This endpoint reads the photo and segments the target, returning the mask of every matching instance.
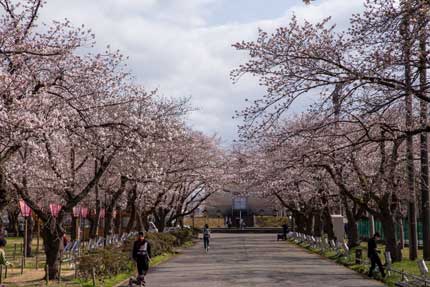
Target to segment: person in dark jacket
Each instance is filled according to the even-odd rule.
[[[281,239],[286,240],[287,238],[287,234],[289,233],[289,229],[288,224],[286,224],[286,223],[282,225],[283,232],[282,236],[284,237]]]
[[[372,277],[375,268],[377,264],[381,273],[382,277],[385,277],[385,272],[378,254],[379,252],[377,249],[377,241],[380,240],[380,235],[377,231],[372,238],[368,240],[368,258],[370,259],[371,263],[371,268],[370,266],[368,277]]]
[[[203,236],[204,248],[206,252],[208,252],[210,239],[210,230],[208,224],[205,224],[203,231]]]
[[[142,282],[144,282],[144,277],[146,274],[149,268],[149,264],[151,253],[151,247],[149,242],[145,239],[144,232],[139,232],[138,235],[138,239],[134,242],[133,247],[132,255],[133,259],[136,263],[138,272],[138,279]]]

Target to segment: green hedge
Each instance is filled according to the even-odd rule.
[[[84,280],[90,280],[92,277],[93,269],[97,278],[103,278],[107,276],[115,276],[121,273],[128,272],[132,271],[132,265],[130,261],[130,256],[119,248],[111,247],[107,247],[105,248],[99,249],[88,254],[80,257],[78,262],[77,269],[78,277]]]
[[[132,271],[134,267],[131,261],[131,255],[133,244],[136,238],[131,238],[121,247],[108,247],[103,249],[99,249],[88,254],[81,256],[79,259],[77,268],[78,276],[84,280],[90,280],[92,277],[92,273],[94,269],[97,278],[103,278],[115,276],[119,274]],[[151,243],[151,253],[152,257],[174,252],[174,248],[181,246],[190,241],[196,236],[191,229],[183,229],[177,231],[166,233],[147,233],[146,238]]]

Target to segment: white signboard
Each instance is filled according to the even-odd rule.
[[[247,202],[245,197],[235,197],[237,198],[233,198],[233,209],[240,210],[246,210],[247,208]]]

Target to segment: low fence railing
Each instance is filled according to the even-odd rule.
[[[322,252],[329,251],[334,251],[338,257],[344,257],[347,259],[351,259],[351,251],[346,243],[327,239],[328,238],[316,237],[296,232],[289,232],[287,238],[299,244],[306,244],[314,249],[318,249]],[[417,264],[420,271],[420,276],[405,272],[402,270],[397,270],[392,267],[392,262],[390,252],[385,252],[385,256],[387,276],[391,276],[391,273],[396,273],[401,275],[401,280],[395,283],[395,286],[404,287],[415,287],[430,286],[430,278],[428,278],[429,270],[424,260],[418,260]],[[358,264],[369,265],[369,261],[356,256],[355,263]]]

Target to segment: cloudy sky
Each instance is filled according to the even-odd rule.
[[[223,144],[228,145],[236,138],[238,119],[232,119],[235,110],[241,110],[246,104],[244,98],[253,99],[265,93],[250,76],[233,85],[228,75],[232,69],[246,60],[246,54],[235,51],[230,45],[236,42],[255,39],[259,27],[268,31],[286,24],[293,14],[314,21],[330,16],[341,27],[348,25],[348,16],[362,8],[362,0],[318,0],[309,6],[305,6],[301,0],[72,0],[49,0],[42,13],[43,22],[67,18],[77,25],[83,24],[94,31],[97,37],[98,47],[103,48],[110,44],[112,48],[121,50],[123,54],[130,57],[129,64],[138,81],[150,89],[158,88],[161,94],[170,97],[191,97],[193,106],[198,109],[189,116],[189,125],[210,135],[217,134],[222,137]],[[294,108],[297,113],[304,108],[305,103],[298,103]]]

